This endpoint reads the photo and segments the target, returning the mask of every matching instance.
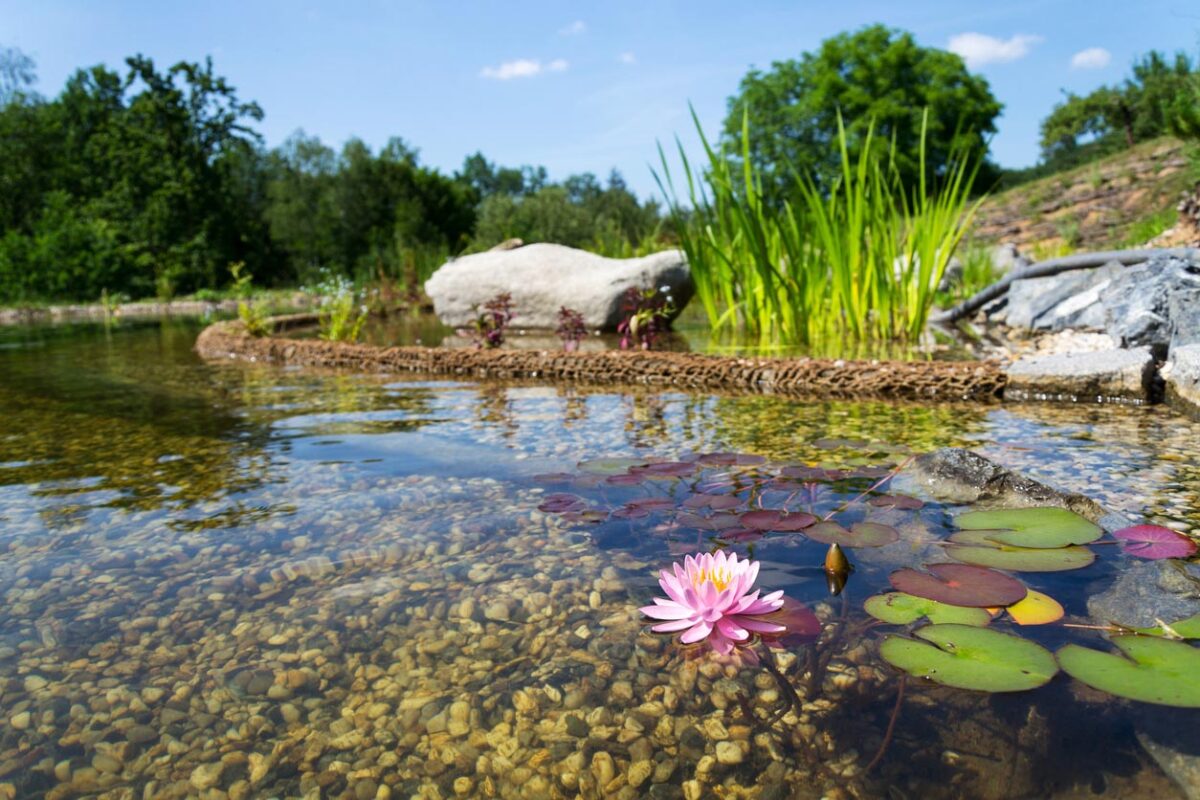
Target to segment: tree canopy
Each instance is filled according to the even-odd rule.
[[[1120,84],[1101,87],[1085,95],[1068,93],[1043,121],[1040,129],[1043,162],[1068,167],[1092,157],[1103,155],[1170,132],[1183,133],[1194,112],[1198,65],[1187,53],[1179,52],[1172,58],[1157,51],[1152,51],[1134,63],[1131,75]]]
[[[738,93],[729,99],[724,131],[727,140],[739,141],[745,114],[749,119],[751,160],[781,188],[789,184],[790,167],[811,174],[819,186],[830,184],[838,169],[837,137],[839,112],[846,125],[853,158],[873,123],[876,147],[895,146],[900,177],[912,183],[919,177],[919,150],[923,115],[928,108],[926,155],[931,178],[943,172],[954,153],[981,160],[987,153],[987,136],[995,131],[995,120],[1002,108],[984,79],[969,72],[959,55],[918,45],[911,34],[877,24],[827,39],[816,52],[804,53],[798,60],[776,61],[768,71],[751,70],[742,80]]]
[[[0,47],[0,302],[64,299],[94,300],[104,291],[138,297],[216,289],[231,283],[230,265],[240,263],[260,286],[315,281],[327,273],[417,282],[451,255],[469,249],[484,249],[510,237],[598,248],[610,254],[628,254],[658,228],[658,206],[640,202],[615,171],[604,186],[589,173],[552,184],[544,167],[501,167],[477,153],[466,159],[460,174],[447,176],[420,164],[418,151],[397,136],[377,151],[353,138],[337,151],[300,130],[274,150],[267,150],[254,126],[264,115],[257,103],[244,101],[210,63],[181,62],[164,70],[142,55],[129,58],[120,72],[101,66],[76,71],[58,96],[48,100],[32,92],[34,63],[18,50]]]

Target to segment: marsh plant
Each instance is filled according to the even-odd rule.
[[[558,313],[558,322],[555,332],[562,342],[564,351],[571,352],[578,350],[580,343],[587,337],[588,333],[582,314],[576,310],[563,306]]]
[[[477,349],[496,349],[504,344],[508,327],[515,315],[511,294],[506,292],[497,295],[476,309],[477,315],[471,327],[458,330],[459,335],[470,338]]]
[[[630,349],[636,347],[643,350],[652,350],[661,334],[667,331],[675,310],[673,299],[665,286],[659,289],[631,287],[625,291],[622,301],[624,316],[623,320],[618,326],[618,331],[621,335],[620,349]]]
[[[763,190],[768,179],[753,163],[748,119],[744,117],[737,153],[710,142],[692,112],[708,161],[703,167],[693,167],[680,145],[683,187],[677,187],[665,153],[660,147],[661,173],[656,176],[672,210],[675,226],[695,279],[697,295],[714,329],[740,326],[764,344],[804,343],[835,337],[858,339],[915,339],[920,336],[934,304],[936,290],[980,203],[968,199],[978,166],[958,151],[942,173],[932,178],[926,163],[927,113],[922,125],[917,185],[908,185],[901,179],[895,149],[868,132],[859,156],[852,158],[846,130],[840,119],[836,144],[840,157],[840,172],[828,191],[819,188],[812,176],[792,170],[790,199],[773,204]]]
[[[368,316],[367,308],[361,304],[352,282],[347,278],[326,273],[321,281],[315,288],[315,292],[320,296],[319,325],[319,338],[329,341],[357,342]]]
[[[231,290],[233,294],[238,300],[238,315],[247,333],[255,337],[267,336],[271,331],[268,309],[261,303],[254,302],[250,299],[253,292],[252,281],[252,276],[246,269],[245,261],[230,262],[229,270],[233,280]]]

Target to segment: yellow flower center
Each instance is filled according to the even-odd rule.
[[[727,569],[721,568],[722,569],[701,570],[694,575],[692,583],[695,589],[699,589],[702,584],[706,582],[711,582],[719,592],[723,590],[732,582],[733,577]]]

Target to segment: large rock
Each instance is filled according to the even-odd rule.
[[[1004,320],[1008,326],[1035,330],[1056,331],[1071,328],[1104,330],[1106,318],[1100,295],[1124,269],[1119,263],[1114,262],[1095,269],[1069,271],[1053,276],[1015,281],[1009,288]]]
[[[1030,266],[1033,262],[1022,254],[1014,243],[1000,243],[995,245],[990,249],[989,253],[994,269],[1001,275]]]
[[[1104,402],[1117,400],[1143,402],[1152,399],[1155,393],[1155,359],[1148,347],[1079,353],[1062,353],[1021,358],[1007,367],[1006,399],[1045,399]]]
[[[1106,512],[1099,504],[1083,495],[1062,491],[1015,472],[984,456],[968,449],[948,447],[918,456],[910,466],[898,475],[893,487],[902,491],[924,493],[942,502],[957,504],[977,504],[1002,507],[1025,506],[1056,506],[1069,509],[1103,525]]]
[[[1191,413],[1200,413],[1200,344],[1191,344],[1171,348],[1169,361],[1163,371],[1167,401]]]
[[[1200,266],[1177,257],[1154,258],[1143,264],[1124,268],[1101,292],[1101,301],[1105,310],[1105,330],[1124,346],[1148,346],[1161,356],[1165,354],[1177,327],[1182,327],[1181,336],[1198,336],[1200,332],[1187,330],[1188,320],[1194,324],[1200,312]]]
[[[580,312],[589,329],[614,330],[623,318],[622,297],[629,287],[665,287],[678,313],[695,292],[686,258],[680,250],[666,251],[636,259],[618,260],[555,244],[531,244],[516,249],[485,252],[456,258],[442,266],[425,284],[425,290],[434,303],[436,313],[446,325],[461,326],[471,323],[478,314],[477,308],[500,293],[511,293],[515,315],[512,325],[522,328],[555,328],[560,308],[565,306]]]

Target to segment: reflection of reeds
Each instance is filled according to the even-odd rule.
[[[671,207],[682,248],[688,255],[699,298],[713,328],[742,327],[764,344],[799,343],[836,337],[858,339],[915,339],[921,334],[933,305],[936,289],[979,204],[968,197],[976,172],[963,157],[954,157],[935,187],[928,186],[924,122],[919,156],[921,177],[917,186],[905,186],[895,165],[895,147],[881,148],[869,131],[859,156],[851,158],[845,127],[839,123],[840,176],[827,192],[817,187],[810,176],[793,172],[792,198],[774,205],[764,196],[762,175],[750,159],[748,118],[744,116],[740,142],[740,168],[709,141],[692,113],[709,162],[702,169],[693,167],[679,146],[688,209],[683,207],[665,152],[660,148],[662,174],[655,176]]]

